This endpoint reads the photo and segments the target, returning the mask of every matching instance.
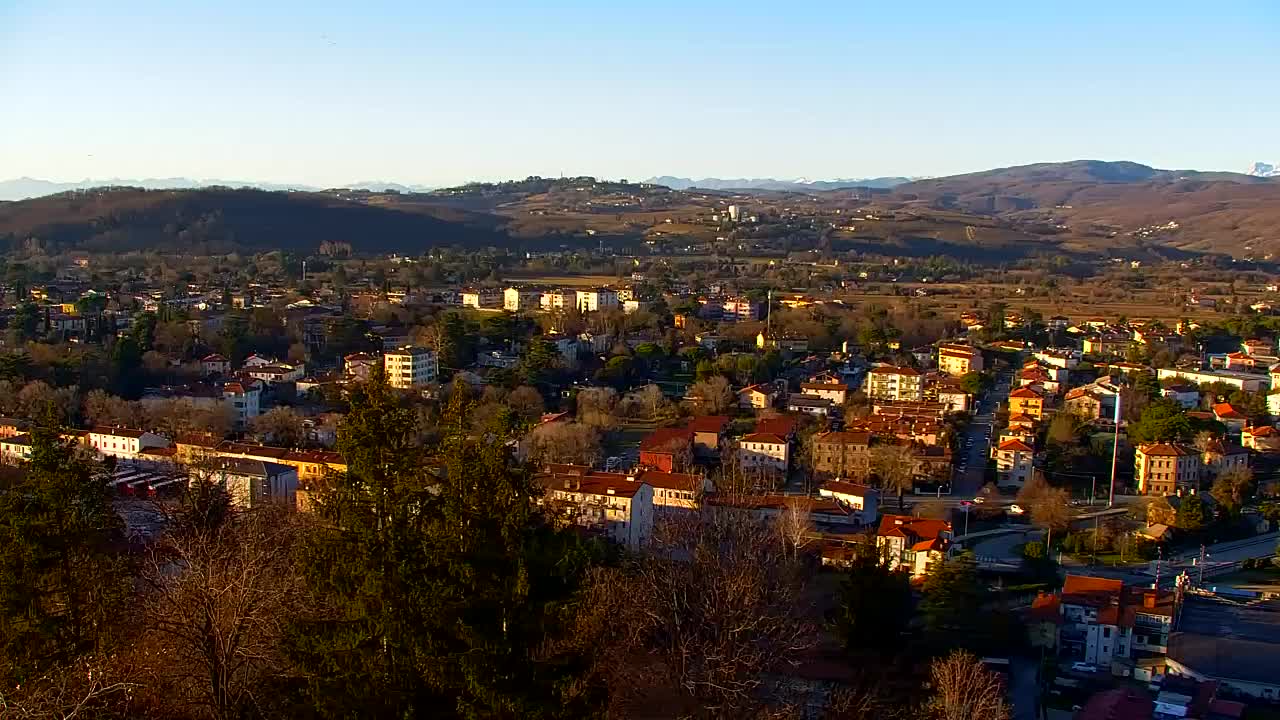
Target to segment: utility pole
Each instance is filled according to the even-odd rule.
[[[1155,583],[1153,587],[1157,590],[1159,589],[1161,574],[1162,564],[1163,548],[1158,546],[1158,557],[1156,563]]]
[[[1121,396],[1117,393],[1115,397],[1114,421],[1115,427],[1113,443],[1113,453],[1111,470],[1108,509],[1114,507],[1116,468],[1118,453],[1118,439],[1120,426],[1121,410]]]
[[[1202,588],[1204,577],[1204,568],[1206,560],[1206,546],[1202,543],[1200,547],[1200,552],[1198,562],[1198,570],[1199,568],[1197,586]]]

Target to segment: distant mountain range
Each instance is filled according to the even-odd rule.
[[[140,187],[147,189],[193,189],[217,186],[237,188],[245,187],[271,191],[317,191],[323,188],[301,184],[285,184],[235,180],[209,179],[193,179],[184,177],[131,179],[114,178],[108,179],[87,179],[77,182],[57,182],[27,177],[0,181],[0,201],[10,201],[41,197],[62,192],[112,186]],[[340,187],[376,191],[392,190],[403,193],[427,192],[433,188],[420,185],[407,185],[384,181],[362,181]]]
[[[1261,162],[1257,162],[1252,165],[1246,174],[1257,177],[1280,177],[1280,164]]]
[[[866,188],[886,189],[922,178],[896,177],[856,178],[812,181],[804,178],[789,180],[781,180],[770,178],[707,178],[697,179],[669,176],[650,177],[646,182],[665,186],[675,190],[686,190],[692,188],[711,190],[760,190],[800,192],[809,191],[825,191],[852,188]]]

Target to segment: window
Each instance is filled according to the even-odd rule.
[[[1111,629],[1109,626],[1103,628],[1103,637],[1109,639],[1111,636]]]

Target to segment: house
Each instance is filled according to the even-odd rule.
[[[99,428],[90,429],[80,441],[92,448],[100,455],[115,458],[119,460],[131,462],[139,459],[144,449],[169,447],[172,443],[166,438],[146,431],[121,428]]]
[[[789,468],[790,454],[790,443],[787,438],[771,433],[757,432],[743,437],[738,441],[737,455],[740,466],[744,471],[761,471],[785,477]]]
[[[801,394],[808,396],[812,396],[825,399],[837,406],[843,406],[849,393],[849,387],[842,382],[816,383],[801,383]]]
[[[878,516],[879,491],[866,485],[838,480],[832,480],[822,484],[819,488],[819,497],[830,498],[855,513],[857,524],[861,526],[869,525],[875,522]]]
[[[248,356],[242,365],[246,369],[257,367],[277,364],[276,359],[268,356],[260,355],[255,353]]]
[[[1027,387],[1020,387],[1010,393],[1008,397],[1008,410],[1010,415],[1019,414],[1025,414],[1038,420],[1042,418],[1044,407],[1044,400],[1041,394]]]
[[[1061,656],[1109,669],[1116,660],[1131,660],[1164,654],[1168,647],[1174,612],[1175,595],[1172,591],[1126,586],[1121,580],[1068,574],[1060,591],[1061,624],[1058,641]]]
[[[556,290],[542,293],[539,303],[541,309],[545,311],[557,311],[576,307],[576,302],[577,296],[575,291],[571,290]]]
[[[25,420],[4,417],[0,417],[0,438],[10,438],[26,432],[29,425]]]
[[[812,462],[814,472],[821,477],[830,478],[850,478],[860,480],[864,479],[870,474],[870,444],[871,434],[867,432],[826,432],[815,435],[812,440]]]
[[[495,289],[489,288],[467,288],[460,291],[461,304],[465,307],[470,307],[478,309],[495,308],[500,307],[504,300],[503,293]]]
[[[1201,477],[1203,482],[1208,483],[1222,473],[1230,470],[1245,469],[1249,468],[1250,451],[1241,445],[1230,443],[1216,438],[1206,443],[1201,450]]]
[[[1227,428],[1229,434],[1239,435],[1245,425],[1250,424],[1248,415],[1234,406],[1230,403],[1218,403],[1213,405],[1212,410],[1215,419],[1224,424]]]
[[[281,364],[277,365],[263,365],[246,368],[245,374],[252,378],[259,380],[269,385],[291,382],[295,382],[303,378],[305,374],[305,368],[302,364],[295,366]]]
[[[260,415],[261,382],[255,380],[235,381],[225,383],[222,387],[222,396],[225,402],[229,403],[232,409],[234,424],[237,429],[245,429],[252,420]]]
[[[949,386],[938,387],[936,392],[937,400],[939,403],[945,406],[948,413],[969,412],[971,398],[969,394],[958,388]]]
[[[773,407],[777,394],[776,389],[771,385],[760,384],[749,386],[738,391],[739,407],[746,409],[765,409]]]
[[[657,428],[640,442],[639,464],[668,472],[683,471],[692,462],[695,431],[688,428]]]
[[[1139,493],[1149,495],[1173,495],[1181,489],[1196,489],[1199,485],[1201,466],[1201,456],[1195,449],[1174,443],[1150,443],[1139,445],[1135,450],[1135,481]]]
[[[719,457],[724,441],[724,433],[731,420],[728,416],[698,416],[690,419],[685,425],[686,429],[692,432],[693,452],[696,457],[711,458]]]
[[[1267,375],[1234,371],[1209,371],[1173,368],[1162,368],[1157,370],[1157,376],[1160,381],[1170,378],[1200,385],[1206,384],[1223,383],[1241,391],[1250,392],[1260,392],[1269,388],[1270,382]]]
[[[761,308],[760,303],[741,297],[726,299],[722,305],[722,319],[731,322],[760,320]]]
[[[419,389],[435,381],[438,375],[438,360],[435,351],[426,347],[404,346],[396,350],[388,352],[383,356],[385,376],[389,385],[393,388],[404,390]]]
[[[920,578],[925,575],[930,564],[944,559],[953,538],[951,524],[941,520],[900,515],[885,514],[880,520],[876,536],[876,545],[884,555],[891,568],[904,570],[914,578]]]
[[[1100,381],[1091,384],[1074,388],[1068,391],[1062,404],[1063,410],[1085,421],[1114,421],[1118,395],[1118,390],[1109,384]]]
[[[910,367],[880,366],[872,369],[868,374],[866,382],[866,394],[872,399],[890,400],[923,401],[923,379],[920,372]]]
[[[205,356],[201,361],[202,374],[206,377],[227,375],[231,372],[231,362],[225,357],[216,353]]]
[[[1031,476],[1033,470],[1034,450],[1030,445],[1020,439],[1011,439],[1001,442],[998,446],[995,454],[996,464],[1000,487],[1022,487]]]
[[[1047,369],[1034,366],[1022,370],[1019,375],[1018,383],[1020,387],[1028,387],[1039,388],[1048,393],[1056,395],[1059,391],[1061,386],[1055,374],[1050,373]]]
[[[817,417],[827,417],[834,413],[832,401],[824,398],[805,394],[790,394],[786,404],[788,412],[808,414]]]
[[[954,376],[961,376],[971,372],[979,372],[983,370],[983,358],[980,350],[963,343],[944,343],[939,346],[937,352],[937,366],[941,372]]]
[[[631,476],[593,471],[583,474],[550,474],[539,476],[536,480],[544,489],[544,495],[540,502],[555,514],[567,518],[568,522],[598,533],[629,548],[638,548],[651,536],[654,512],[654,490],[652,486]]]
[[[644,470],[635,478],[653,488],[653,502],[656,512],[696,509],[704,496],[712,490],[710,479],[702,475],[663,472],[658,470]]]
[[[0,461],[6,464],[16,464],[30,459],[32,451],[32,437],[26,433],[0,438]]]
[[[1269,452],[1280,451],[1280,432],[1271,426],[1265,425],[1249,427],[1243,428],[1241,434],[1242,446],[1258,452]]]
[[[1117,333],[1111,333],[1086,337],[1083,342],[1083,350],[1085,354],[1103,356],[1124,356],[1132,345],[1132,338],[1128,335]]]
[[[344,374],[348,377],[359,381],[366,382],[371,378],[373,367],[383,365],[383,361],[378,356],[373,354],[360,352],[349,354],[344,357]]]
[[[293,467],[273,462],[237,457],[215,457],[201,465],[209,478],[224,487],[231,499],[233,506],[242,509],[250,509],[269,504],[278,504],[290,508],[297,507],[298,473]]]

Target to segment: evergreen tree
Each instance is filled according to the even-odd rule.
[[[971,553],[965,553],[932,565],[923,585],[923,598],[920,604],[926,630],[940,646],[958,646],[971,647],[977,638],[985,634],[981,611],[988,594],[978,575],[976,563]]]
[[[864,552],[857,554],[846,573],[841,586],[840,604],[836,618],[836,629],[849,650],[864,649],[886,652],[891,651],[900,644],[900,636],[905,631],[912,613],[912,592],[908,574],[891,568],[887,562],[875,553]]]
[[[16,681],[99,648],[108,637],[108,628],[127,592],[127,569],[121,553],[122,523],[111,504],[110,493],[99,467],[53,429],[44,427],[32,431],[32,454],[21,479],[0,494],[0,683]]]
[[[465,420],[470,393],[452,392],[445,423],[446,436],[435,459],[418,443],[414,418],[376,371],[373,379],[355,392],[338,442],[349,468],[320,499],[319,512],[324,522],[305,552],[305,572],[319,612],[295,624],[290,651],[310,678],[309,700],[320,717],[575,718],[593,714],[596,697],[573,682],[584,665],[573,652],[552,652],[590,558],[570,536],[545,525],[533,502],[536,494],[528,474],[513,468],[504,436],[496,431],[469,437]]]

